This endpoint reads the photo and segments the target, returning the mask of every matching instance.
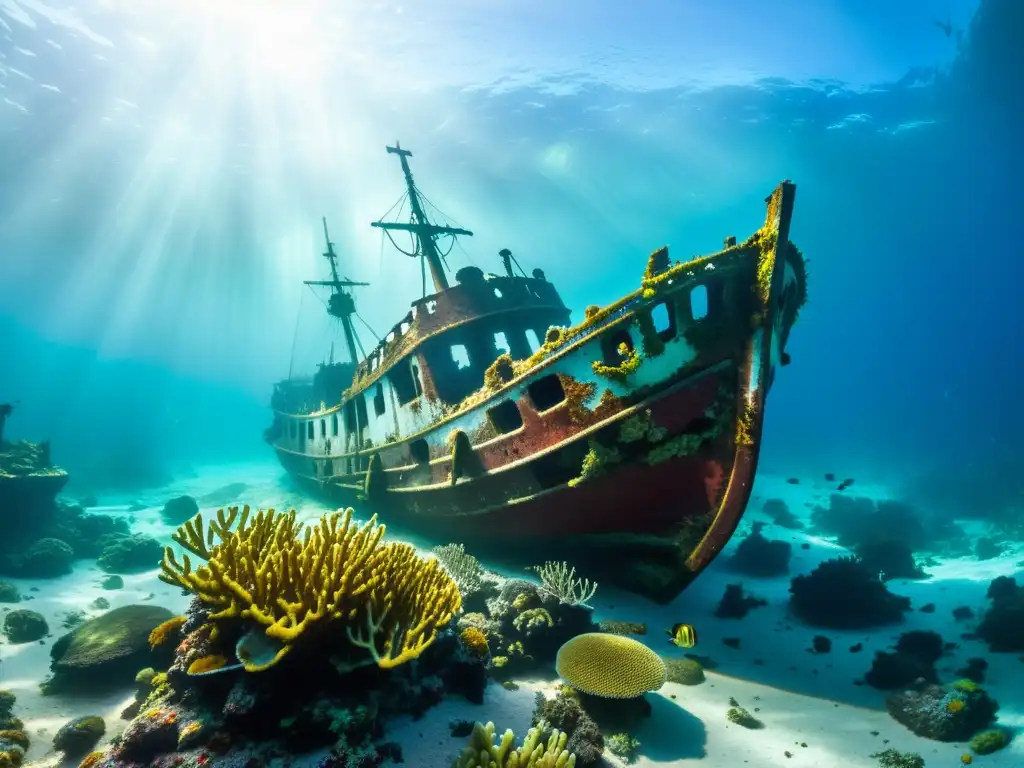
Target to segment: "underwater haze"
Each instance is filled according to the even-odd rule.
[[[52,438],[57,458],[73,467],[84,456],[137,438],[156,458],[266,452],[259,438],[271,382],[288,375],[297,320],[308,323],[295,365],[308,370],[328,356],[331,337],[302,281],[324,275],[319,217],[327,216],[348,278],[372,283],[358,294],[360,312],[372,328],[387,328],[419,293],[420,269],[388,248],[368,223],[384,213],[400,191],[400,173],[383,146],[398,139],[414,151],[417,177],[442,211],[477,233],[450,256],[454,269],[469,262],[491,268],[503,246],[547,272],[579,319],[584,305],[612,301],[632,285],[649,252],[666,243],[677,258],[714,250],[728,234],[744,237],[759,224],[759,200],[783,177],[799,185],[792,236],[810,259],[811,300],[793,344],[794,365],[774,394],[763,461],[770,466],[819,470],[819,460],[886,481],[937,462],[967,468],[1016,453],[1023,416],[1015,404],[1021,371],[1020,248],[1007,226],[1020,207],[1020,59],[1008,31],[1018,12],[1012,3],[986,3],[1011,20],[987,25],[973,0],[944,3],[804,2],[616,3],[313,3],[85,2],[74,6],[10,0],[1,7],[0,307],[4,338],[2,397],[19,401],[18,431]],[[935,21],[954,25],[948,37]]]
[[[907,768],[1024,766],[1024,407],[1024,243],[1016,229],[1024,203],[1024,0],[0,0],[0,768],[222,766],[476,768],[513,740],[543,768],[698,766]],[[440,268],[453,287],[435,291]]]

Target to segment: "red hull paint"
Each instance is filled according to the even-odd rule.
[[[282,463],[299,482],[337,503],[379,513],[386,522],[413,529],[437,542],[459,541],[475,554],[522,564],[565,559],[582,575],[633,590],[659,602],[670,601],[720,553],[736,529],[749,500],[757,465],[766,396],[795,315],[806,296],[802,257],[788,239],[795,187],[784,181],[769,198],[765,227],[746,244],[703,259],[721,258],[721,277],[708,281],[716,297],[708,332],[696,330],[697,361],[691,361],[686,383],[672,385],[668,377],[646,401],[582,430],[564,407],[538,413],[529,405],[533,395],[518,401],[523,427],[493,441],[483,438],[468,454],[442,446],[437,437],[447,427],[444,419],[428,428],[433,437],[430,457],[416,458],[412,448],[425,445],[423,438],[378,447],[372,464],[368,450],[347,456],[349,476],[331,472],[331,441],[326,441],[327,457],[277,447]],[[624,420],[643,410],[650,410],[653,424],[665,434],[651,438],[663,453],[672,438],[690,432],[708,435],[707,424],[694,425],[714,414],[717,437],[705,440],[697,452],[648,465],[645,437],[619,432]],[[698,259],[646,277],[642,290],[603,310],[610,317],[635,303],[680,293],[703,278],[697,276]],[[580,472],[593,440],[605,449],[596,454],[607,472],[571,487],[568,482]],[[787,260],[791,253],[794,279],[785,294],[800,303],[782,305]],[[311,438],[318,414],[295,417]],[[446,482],[457,452],[462,477],[454,486]],[[305,474],[311,459],[315,474],[332,478],[329,486]],[[691,329],[696,319],[684,313],[675,317]],[[370,499],[360,499],[364,476]],[[744,303],[748,291],[757,298],[751,307]],[[645,394],[635,392],[625,402],[629,404]],[[612,332],[614,321],[596,333]]]

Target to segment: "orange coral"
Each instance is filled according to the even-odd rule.
[[[85,757],[80,764],[78,768],[93,768],[104,755],[104,751],[94,751]]]
[[[489,653],[489,646],[485,635],[478,629],[474,627],[467,627],[459,634],[463,644],[473,657],[480,659],[485,659]]]
[[[177,616],[162,623],[152,630],[149,636],[149,644],[151,649],[155,649],[169,641],[173,635],[177,633],[186,621],[186,616]]]
[[[946,708],[949,713],[957,713],[963,710],[965,706],[965,702],[960,699],[952,699],[947,703]]]

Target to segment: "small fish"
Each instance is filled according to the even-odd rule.
[[[832,482],[835,481],[835,477],[834,473],[829,472],[824,475],[824,479],[828,482]]]
[[[782,367],[788,366],[791,362],[791,358],[790,354],[786,352],[782,352],[780,362]]]
[[[795,477],[789,477],[786,482],[789,484],[794,485],[798,485],[800,482],[799,478]]]
[[[842,491],[848,488],[854,484],[855,480],[852,478],[845,479],[838,485],[837,490]]]
[[[697,642],[697,633],[693,626],[688,624],[680,623],[675,625],[669,630],[665,630],[666,634],[670,635],[670,642],[682,648],[691,648],[695,646]]]

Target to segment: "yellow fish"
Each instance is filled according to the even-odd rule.
[[[671,636],[670,642],[682,648],[691,648],[695,646],[697,642],[697,634],[695,629],[692,625],[680,623],[675,625],[669,630],[664,631]]]

